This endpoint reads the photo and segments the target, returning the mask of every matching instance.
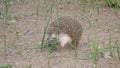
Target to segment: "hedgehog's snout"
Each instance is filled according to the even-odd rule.
[[[54,42],[55,44],[57,39],[55,34],[50,34],[52,35],[48,35],[47,40],[47,45],[50,46],[54,44]]]

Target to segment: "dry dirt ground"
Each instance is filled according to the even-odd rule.
[[[4,49],[4,44],[3,31],[4,33],[3,26],[3,18],[0,18],[0,66],[3,65],[10,64],[14,66],[14,68],[27,68],[31,65],[32,67],[30,68],[48,68],[48,61],[49,49],[47,48],[40,50],[39,48],[35,49],[32,49],[32,47],[37,47],[41,41],[42,39],[44,26],[46,25],[44,6],[44,0],[39,0],[39,16],[37,21],[35,14],[36,12],[36,5],[32,4],[31,3],[31,2],[27,0],[28,1],[24,4],[25,3],[15,2],[11,2],[9,8],[9,13],[11,17],[11,18],[6,19],[8,20],[7,28],[6,26],[6,31],[7,37],[6,35],[7,41],[7,56],[5,56],[3,51]],[[113,57],[109,56],[109,49],[107,49],[104,51],[105,48],[109,47],[109,40],[110,40],[109,36],[111,33],[111,45],[114,46],[115,41],[118,41],[119,44],[120,40],[120,36],[118,28],[118,26],[120,23],[120,18],[119,20],[120,14],[119,8],[117,12],[115,9],[116,8],[110,8],[104,5],[104,3],[100,2],[99,5],[99,14],[96,12],[98,12],[96,6],[95,7],[94,11],[91,6],[89,2],[88,4],[87,2],[85,10],[83,13],[84,5],[78,2],[73,1],[69,0],[66,0],[61,3],[59,1],[58,6],[59,4],[58,12],[63,16],[70,16],[73,18],[77,19],[81,24],[83,28],[83,34],[78,47],[78,57],[81,58],[86,58],[90,57],[90,53],[93,51],[93,41],[95,33],[96,30],[97,34],[97,38],[98,46],[101,52],[103,51],[104,53],[103,57],[99,57],[98,61],[97,62],[97,67],[100,68],[120,68],[120,62],[117,57],[117,53],[115,49],[113,51]],[[51,57],[50,58],[50,67],[53,68],[92,68],[94,67],[94,63],[93,58],[88,59],[84,60],[80,59],[76,59],[75,56],[74,50],[69,47],[70,46],[65,46],[64,48],[60,48],[59,50],[54,51]],[[52,19],[53,20],[55,20],[57,18],[56,13],[56,4],[54,4],[53,7],[53,12],[51,13]],[[16,36],[14,27],[16,24],[16,28],[19,34],[19,40],[16,40]],[[92,27],[93,23],[96,23],[97,21],[97,23],[96,27]],[[47,5],[50,5],[52,1],[49,1]],[[0,10],[2,10],[2,5],[0,5]],[[110,31],[109,33],[108,31],[108,27]],[[93,15],[90,17],[91,13]],[[90,28],[90,24],[91,22],[91,26]]]

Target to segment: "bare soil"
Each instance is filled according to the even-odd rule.
[[[97,34],[97,38],[98,46],[100,50],[98,51],[102,52],[104,49],[109,47],[109,39],[110,41],[109,35],[111,34],[112,39],[111,41],[111,45],[114,46],[115,41],[116,41],[120,42],[120,35],[119,31],[118,26],[120,23],[120,13],[119,8],[117,12],[115,8],[110,8],[108,7],[102,2],[99,3],[100,7],[99,9],[99,13],[97,13],[96,7],[93,11],[91,3],[87,3],[86,7],[84,12],[83,13],[84,6],[82,3],[69,0],[66,0],[61,3],[59,1],[59,8],[58,12],[63,16],[70,16],[74,18],[80,22],[83,28],[83,32],[82,37],[79,43],[78,50],[78,56],[80,59],[76,59],[75,56],[74,50],[67,46],[63,47],[65,48],[61,48],[53,52],[52,56],[50,58],[50,67],[53,68],[92,68],[94,67],[94,63],[93,58],[88,59],[84,60],[83,61],[82,58],[86,58],[90,57],[90,53],[93,52],[93,43],[95,32],[96,30]],[[33,48],[38,46],[42,39],[44,27],[46,24],[44,6],[44,0],[39,0],[39,16],[37,21],[35,14],[36,12],[36,5],[31,3],[30,1],[26,1],[24,5],[24,3],[15,2],[11,2],[9,8],[9,13],[11,17],[7,19],[8,23],[6,28],[7,48],[7,56],[4,55],[4,39],[3,18],[0,18],[0,66],[8,64],[10,64],[14,66],[14,68],[26,68],[31,65],[33,66],[30,68],[48,68],[48,63],[49,49],[47,48],[41,50],[40,48],[35,49]],[[101,54],[100,56],[97,63],[97,67],[100,68],[120,68],[120,62],[118,59],[117,52],[115,48],[113,51],[113,56],[110,56],[109,51],[110,53],[109,49],[105,49],[103,58]],[[57,18],[56,13],[56,4],[54,4],[53,8],[53,12],[51,13],[52,19],[52,21],[56,19]],[[19,34],[19,40],[16,39],[16,33],[14,28],[15,24],[17,30]],[[96,23],[96,21],[98,22],[96,26],[97,27],[93,27],[93,23]],[[2,10],[2,5],[0,5],[0,10]],[[50,5],[52,1],[51,1],[47,3]],[[108,31],[108,27],[110,31],[109,33]],[[90,16],[91,12],[93,14]]]

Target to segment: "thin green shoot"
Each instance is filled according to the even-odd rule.
[[[108,29],[109,37],[109,45],[108,43],[109,46],[110,56],[114,56],[111,54],[113,53],[112,42],[112,36],[110,32],[110,25],[108,25]]]
[[[116,41],[114,45],[115,45],[117,52],[118,59],[120,62],[120,52],[119,48],[118,44],[119,46],[118,41]]]
[[[16,37],[17,40],[19,40],[19,32],[17,30],[16,24],[14,24],[14,28]]]
[[[75,58],[78,59],[78,52],[76,44],[75,43],[75,48],[74,46],[75,50],[74,48],[75,54]]]
[[[88,36],[88,42],[87,47],[88,47],[90,51],[89,52],[89,58],[92,58],[93,52],[92,53],[92,48],[90,46],[90,38]]]
[[[91,0],[92,8],[94,9],[95,4],[95,0]]]
[[[6,36],[6,31],[4,31],[4,54],[7,55],[7,47]]]
[[[97,2],[96,5],[96,7],[98,16],[99,16],[100,10],[100,6]]]
[[[109,46],[110,56],[114,56],[112,55],[113,53],[112,42],[112,38],[110,33],[109,36]]]
[[[76,43],[73,44],[69,43],[69,45],[70,45],[73,50],[74,48],[75,58],[78,59],[78,54],[77,47]]]
[[[44,28],[44,32],[42,37],[42,41],[39,47],[40,49],[41,47],[41,49],[45,47],[44,44],[45,37],[47,30],[49,23],[50,19],[48,19],[47,22],[46,26]]]
[[[83,10],[83,12],[85,12],[87,4],[87,0],[82,0],[79,2],[81,2]]]
[[[53,9],[54,3],[52,3],[52,5],[50,7],[50,21],[52,21],[52,17]]]
[[[6,11],[6,15],[8,15],[9,10],[9,6],[10,0],[6,0],[5,3]]]
[[[99,52],[98,45],[96,38],[96,33],[94,37],[94,42],[93,47],[94,45],[93,49],[94,48],[93,58],[94,62],[94,68],[97,68],[97,64],[98,56]]]
[[[51,39],[52,44],[51,44],[49,52],[50,52],[50,56],[51,55],[54,49],[56,43],[56,39],[54,37],[52,41]]]
[[[47,0],[44,0],[44,10],[45,20],[47,21],[48,16],[49,8],[47,4]]]
[[[48,58],[48,68],[51,68],[50,63],[50,59],[51,55],[49,53]]]
[[[44,41],[45,41],[45,37],[47,30],[48,27],[50,22],[50,17],[48,20],[48,12],[49,12],[47,8],[48,8],[47,1],[48,0],[44,0],[44,10],[45,14],[43,15],[45,15],[46,25],[44,28],[44,32],[42,38],[41,45],[40,43],[39,48],[42,48],[40,49],[45,48]]]
[[[39,4],[38,0],[37,0],[36,5],[36,18],[38,21],[39,17]]]
[[[94,12],[94,10],[90,10],[90,16],[91,18]]]
[[[56,15],[58,18],[59,14],[59,4],[58,0],[56,0]]]
[[[118,25],[118,31],[120,35],[120,22]]]
[[[4,24],[8,21],[6,21],[6,17],[4,17],[4,23],[3,21],[4,26],[3,24],[4,37],[4,53],[6,56],[7,52],[7,44],[6,39],[7,41],[6,34],[6,24]]]
[[[3,16],[3,11],[0,11],[0,18],[3,18],[4,14]]]

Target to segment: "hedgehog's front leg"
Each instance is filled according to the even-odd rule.
[[[77,49],[77,45],[78,45],[77,41],[72,41],[72,45],[70,42],[69,46],[70,45],[72,49]]]

